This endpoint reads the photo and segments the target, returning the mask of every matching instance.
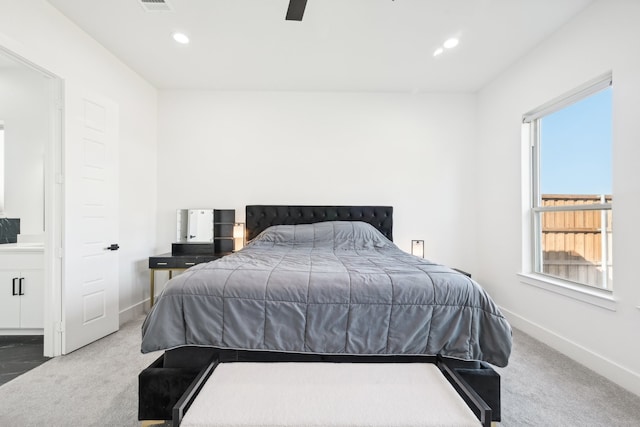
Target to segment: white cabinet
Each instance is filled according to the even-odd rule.
[[[43,254],[42,250],[19,250],[11,251],[7,248],[3,248],[0,252],[0,334],[11,329],[42,329],[44,325],[44,283]]]

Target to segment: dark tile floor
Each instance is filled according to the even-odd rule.
[[[49,358],[43,356],[43,336],[31,335],[27,336],[0,336],[0,385],[1,385],[47,361]]]

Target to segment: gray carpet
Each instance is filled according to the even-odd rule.
[[[0,426],[22,427],[31,426],[73,427],[78,426],[139,426],[137,419],[137,374],[158,357],[160,353],[142,355],[139,350],[142,318],[122,326],[120,331],[68,355],[52,359],[0,387]]]
[[[141,318],[122,326],[120,331],[69,355],[53,359],[0,387],[0,426],[115,426],[120,427],[140,425],[137,419],[137,374],[158,357],[160,353],[141,355],[139,351]],[[519,331],[514,331],[514,351],[508,367],[499,370],[502,377],[503,426],[640,426],[640,398],[628,392]]]
[[[495,368],[501,374],[502,388],[503,426],[582,426],[631,427],[640,426],[640,398],[522,332],[514,330],[514,343],[509,365],[505,368]]]

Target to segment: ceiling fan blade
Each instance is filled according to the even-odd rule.
[[[302,21],[303,16],[306,6],[307,0],[290,0],[286,16],[286,20]]]

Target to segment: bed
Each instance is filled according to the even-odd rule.
[[[468,276],[450,268],[405,253],[392,243],[392,207],[332,206],[275,206],[251,205],[246,208],[247,245],[240,251],[210,263],[197,265],[170,280],[145,320],[142,330],[142,352],[164,350],[176,366],[183,366],[211,350],[254,360],[297,360],[306,356],[328,360],[342,357],[375,358],[443,357],[467,361],[483,361],[501,367],[507,365],[511,349],[511,327],[484,289]]]

